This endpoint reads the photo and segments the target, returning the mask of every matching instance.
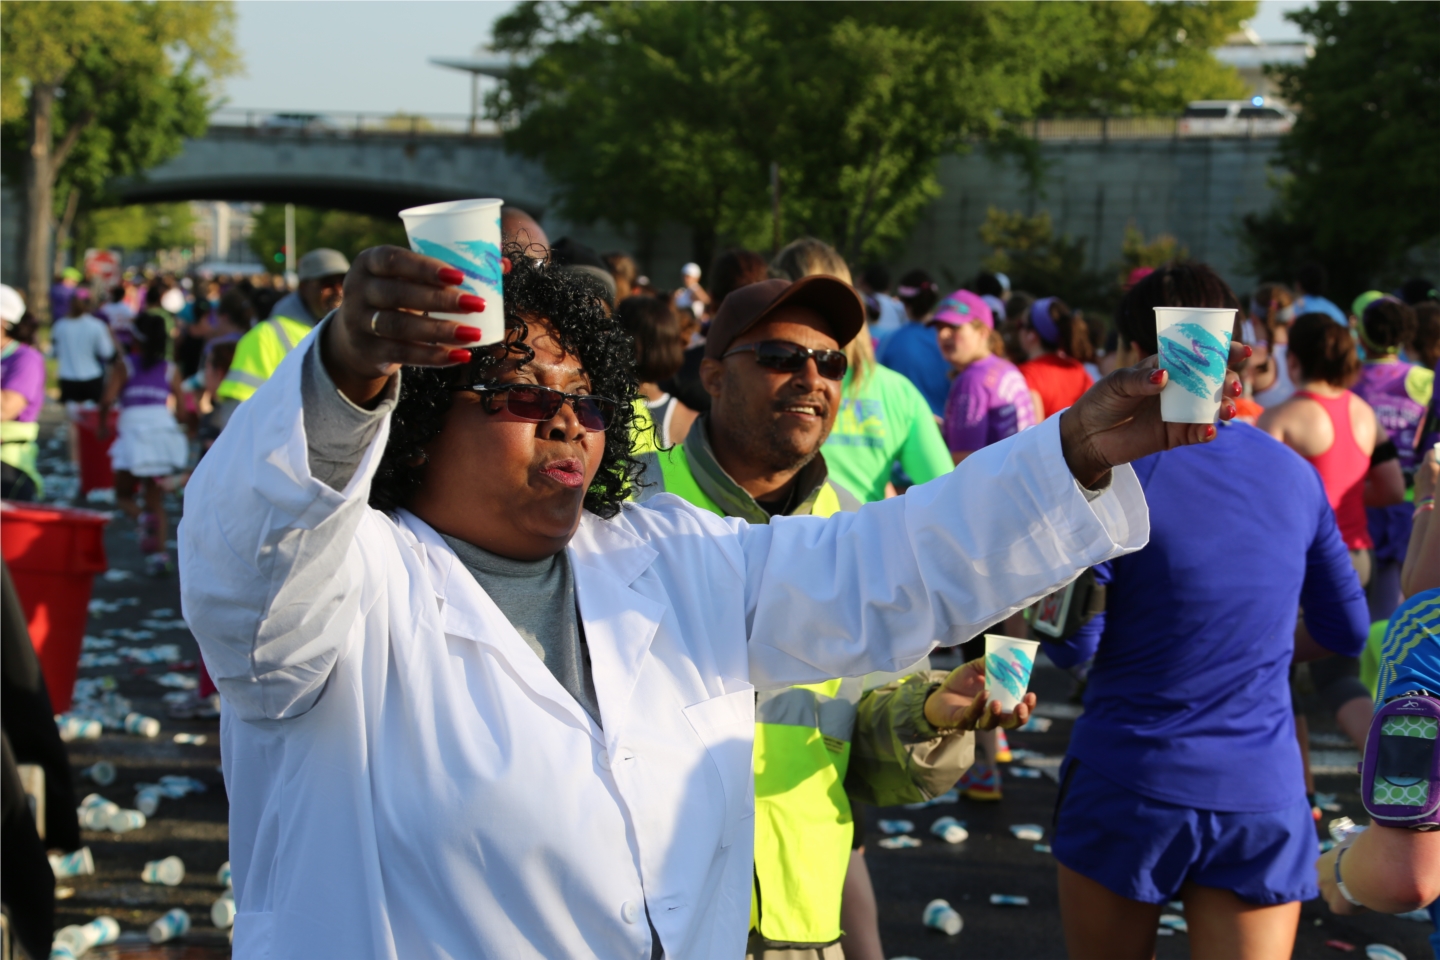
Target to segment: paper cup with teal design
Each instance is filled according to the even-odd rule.
[[[987,698],[988,702],[999,702],[1004,713],[1013,713],[1026,692],[1039,646],[1038,642],[997,635],[986,634],[985,670]]]
[[[1227,308],[1155,307],[1160,368],[1168,372],[1169,379],[1161,394],[1162,421],[1176,423],[1214,423],[1221,403],[1236,310]]]
[[[498,199],[472,199],[438,203],[406,209],[399,212],[413,251],[440,260],[463,273],[462,287],[465,292],[482,298],[487,305],[481,313],[468,314],[432,313],[433,317],[479,327],[483,333],[478,345],[497,343],[504,338],[503,283],[500,214],[503,202]]]

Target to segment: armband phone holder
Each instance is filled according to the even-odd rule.
[[[1372,721],[1360,767],[1362,803],[1375,824],[1396,828],[1431,830],[1440,827],[1440,753],[1437,749],[1437,731],[1440,727],[1440,699],[1427,691],[1413,691],[1390,699],[1377,711]]]

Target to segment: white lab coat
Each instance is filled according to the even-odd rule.
[[[189,483],[179,534],[184,611],[223,696],[222,737],[236,903],[236,958],[621,958],[648,960],[652,949],[646,908],[669,958],[732,960],[744,954],[752,876],[752,744],[755,689],[907,668],[940,642],[959,643],[1099,562],[1144,546],[1149,518],[1133,471],[1118,468],[1110,491],[1088,503],[1062,462],[1056,419],[969,457],[954,473],[900,497],[829,518],[789,517],[762,527],[716,517],[669,495],[627,507],[612,521],[586,514],[569,549],[604,730],[568,695],[433,529],[412,515],[386,516],[365,501],[389,428],[381,428],[347,489],[339,493],[310,476],[301,406],[299,348],[236,414]]]

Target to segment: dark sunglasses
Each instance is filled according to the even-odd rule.
[[[540,423],[554,418],[566,401],[570,403],[581,425],[591,431],[599,432],[607,429],[617,409],[615,401],[598,396],[570,394],[538,385],[522,383],[478,384],[468,388],[486,398],[487,409],[494,413],[502,407],[512,415],[523,420]],[[499,397],[500,406],[491,408],[488,397]]]
[[[848,368],[848,360],[843,352],[836,350],[820,350],[805,348],[791,342],[779,340],[768,340],[736,347],[723,355],[721,359],[743,352],[754,352],[757,363],[763,367],[789,373],[799,372],[811,358],[815,360],[817,371],[823,378],[834,381],[842,380]]]

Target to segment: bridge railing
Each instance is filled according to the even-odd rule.
[[[224,107],[211,112],[210,128],[217,132],[242,131],[248,136],[339,138],[400,136],[407,137],[497,137],[501,129],[493,122],[466,114],[436,113],[418,114],[399,112],[389,113],[334,111],[300,113],[291,111]]]
[[[465,114],[444,113],[428,114],[326,111],[310,113],[224,107],[213,112],[210,120],[212,132],[261,137],[359,138],[364,137],[498,137],[502,131],[497,123]],[[1277,136],[1290,128],[1288,122],[1260,119],[1234,119],[1222,122],[1198,121],[1176,116],[1087,117],[1041,118],[1014,122],[1008,127],[1014,134],[1039,141],[1094,142],[1226,137],[1256,138]]]

